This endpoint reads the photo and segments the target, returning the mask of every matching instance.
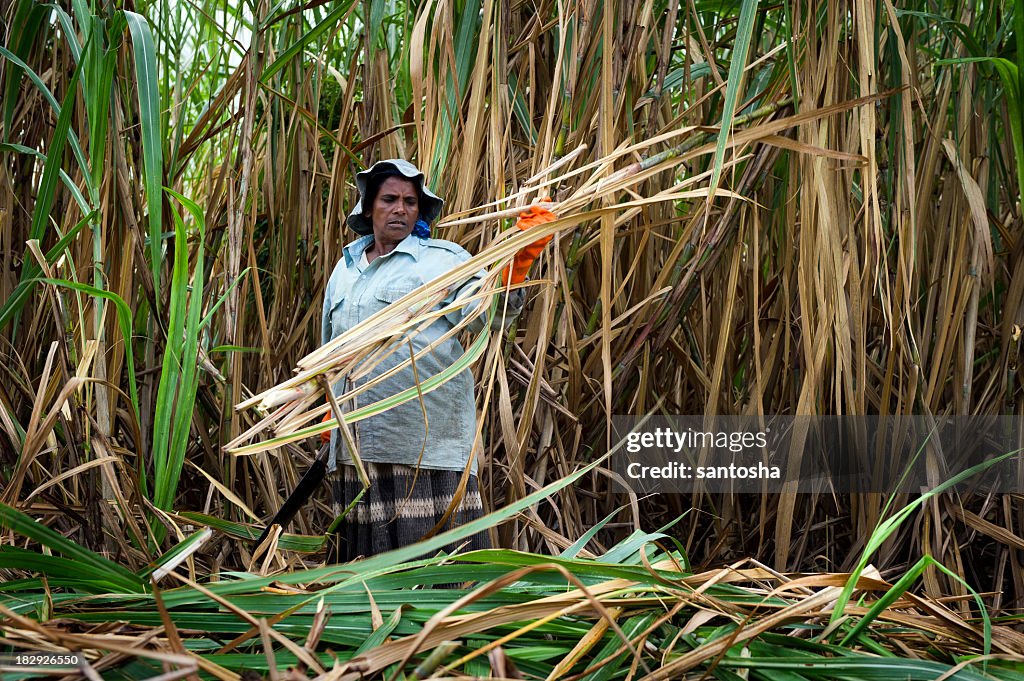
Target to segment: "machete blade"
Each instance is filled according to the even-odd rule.
[[[256,547],[260,546],[269,536],[271,529],[274,525],[286,525],[307,501],[326,476],[327,470],[327,462],[330,446],[328,442],[321,448],[313,462],[302,478],[297,486],[268,524],[256,541]]]

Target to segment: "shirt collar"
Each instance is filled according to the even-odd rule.
[[[359,261],[359,259],[373,241],[373,235],[369,234],[359,238],[344,247],[343,251],[347,266],[351,267],[355,263]],[[417,262],[425,241],[411,234],[395,247],[392,253],[399,252],[410,254]]]

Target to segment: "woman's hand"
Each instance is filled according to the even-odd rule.
[[[534,242],[521,249],[515,256],[512,265],[504,270],[502,280],[503,285],[523,283],[533,263],[553,237],[549,235]],[[535,204],[527,211],[520,214],[515,227],[521,230],[526,230],[532,227],[551,222],[557,219],[556,214]]]
[[[331,430],[327,430],[320,434],[320,439],[322,444],[329,444],[331,439]],[[333,416],[332,412],[328,411],[324,416],[321,422],[326,422],[330,420]]]

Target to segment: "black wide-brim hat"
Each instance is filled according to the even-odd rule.
[[[377,162],[368,169],[358,173],[356,177],[359,199],[347,218],[347,223],[358,235],[367,235],[372,233],[372,221],[363,215],[364,211],[362,203],[370,178],[383,171],[392,169],[402,176],[412,181],[417,185],[420,194],[419,217],[430,224],[440,215],[444,201],[426,187],[423,173],[411,163],[403,159],[389,159]]]

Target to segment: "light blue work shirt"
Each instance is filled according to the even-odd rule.
[[[416,465],[429,469],[463,470],[468,462],[476,431],[476,409],[472,374],[468,368],[433,391],[416,398],[351,426],[362,461]],[[373,235],[367,235],[347,245],[326,286],[322,317],[322,344],[330,341],[413,290],[470,259],[470,254],[453,242],[410,235],[391,251],[368,262],[364,252],[373,244]],[[465,351],[455,335],[428,352],[420,352],[454,327],[484,299],[441,317],[424,330],[411,335],[412,345],[419,354],[415,358],[415,372],[410,364],[390,378],[356,396],[354,402],[340,405],[347,411],[375,403],[416,385],[416,376],[421,383],[454,363]],[[398,349],[380,362],[370,375],[357,381],[357,387],[410,358],[408,339]],[[486,272],[480,271],[450,293],[435,310],[476,292]],[[337,462],[352,463],[336,428],[332,433],[328,470],[334,470]],[[508,295],[506,326],[521,311],[524,297],[521,289]],[[488,317],[483,313],[466,326],[473,334],[483,329]],[[344,393],[347,387],[340,382],[333,388],[336,395]],[[500,330],[502,307],[491,326]]]

